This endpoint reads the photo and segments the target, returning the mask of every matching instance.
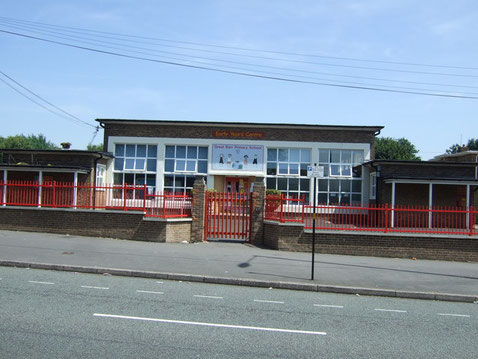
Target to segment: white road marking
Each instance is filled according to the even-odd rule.
[[[194,297],[201,298],[216,299],[224,299],[224,298],[219,296],[215,296],[199,295],[194,295]]]
[[[254,299],[254,302],[267,303],[280,304],[284,304],[284,302],[282,301],[278,301],[262,300]]]
[[[403,313],[407,313],[407,311],[403,310],[399,310],[383,309],[373,309],[376,311],[390,312]]]
[[[441,316],[446,316],[461,317],[465,317],[469,318],[471,316],[469,315],[456,314],[446,313],[436,313]]]
[[[81,286],[81,288],[93,289],[108,290],[110,289],[107,287],[102,287],[88,286],[84,285],[86,286]]]
[[[141,290],[136,290],[136,292],[141,293],[157,294],[164,294],[164,292],[153,291]]]
[[[93,316],[98,317],[110,318],[123,319],[133,320],[150,321],[156,322],[176,324],[191,325],[213,327],[236,329],[238,329],[278,332],[298,334],[317,335],[327,335],[326,332],[311,331],[299,330],[272,328],[262,327],[248,326],[238,325],[222,324],[202,322],[185,321],[156,318],[139,317],[108,314],[104,314],[94,313]]]
[[[164,284],[163,283],[162,281],[156,281],[156,283],[160,284]]]
[[[36,281],[27,281],[30,283],[39,284],[54,285],[54,283],[52,282]]]
[[[319,307],[335,308],[344,308],[343,306],[335,305],[326,305],[314,304],[314,306]]]

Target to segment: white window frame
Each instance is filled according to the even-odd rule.
[[[376,199],[377,180],[376,172],[372,172],[371,174],[370,172],[370,192],[369,199]]]

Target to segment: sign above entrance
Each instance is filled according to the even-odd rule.
[[[250,131],[245,131],[225,130],[213,130],[212,133],[213,137],[234,138],[249,138],[247,139],[256,138],[263,138],[264,136],[264,132]]]
[[[263,167],[264,147],[257,145],[238,145],[216,144],[212,146],[212,170],[218,170],[234,172],[253,172],[262,171]]]

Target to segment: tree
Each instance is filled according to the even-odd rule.
[[[104,148],[103,144],[91,144],[87,145],[87,150],[90,151],[95,151],[102,152],[103,150],[103,146]]]
[[[408,140],[404,138],[395,139],[390,137],[384,137],[380,138],[376,138],[375,143],[375,159],[396,160],[421,160],[421,158],[417,155],[418,151],[412,143]]]
[[[47,140],[43,134],[26,136],[22,134],[22,135],[9,136],[4,138],[0,136],[0,148],[9,149],[32,149],[45,150],[60,149],[55,144]]]
[[[468,140],[468,142],[465,147],[466,147],[470,150],[478,150],[478,138],[472,138]],[[452,154],[460,152],[460,150],[464,145],[462,146],[458,144],[451,145],[446,151],[447,154]]]

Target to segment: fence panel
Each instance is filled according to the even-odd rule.
[[[0,181],[0,204],[4,206],[21,206],[63,208],[100,209],[129,210],[143,211],[147,217],[178,218],[191,217],[192,198],[190,196],[166,193],[149,194],[147,185],[138,186],[130,185],[111,185],[95,186],[91,184],[78,184],[63,182],[53,182],[9,181],[5,183]]]
[[[468,208],[454,207],[398,206],[392,207],[388,205],[371,205],[367,206],[351,205],[335,205],[315,205],[315,228],[319,230],[333,230],[354,231],[420,233],[437,234],[458,234],[475,235],[477,214],[473,207]],[[296,222],[303,223],[305,229],[312,229],[314,206],[307,204],[303,201],[297,203],[297,199],[274,195],[266,197],[265,219],[280,222]],[[295,201],[296,205],[289,205]],[[302,212],[302,219],[298,214]]]

